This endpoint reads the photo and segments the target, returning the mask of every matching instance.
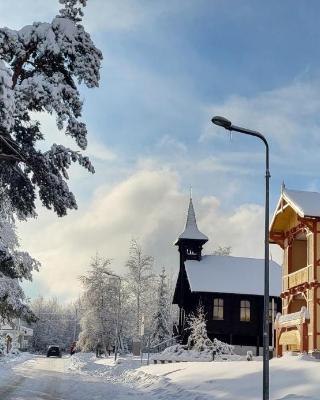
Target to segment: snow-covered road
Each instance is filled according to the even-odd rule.
[[[128,386],[117,383],[107,381],[99,377],[68,373],[68,358],[48,358],[40,356],[36,356],[22,363],[8,363],[0,367],[0,400],[7,400],[103,400],[113,399],[122,400],[150,399],[150,396]]]
[[[67,356],[61,359],[30,355],[24,355],[12,360],[0,359],[0,400],[139,400],[261,400],[262,365],[261,361],[203,362],[191,362],[141,366],[139,357],[121,356],[115,364],[112,357],[97,359],[93,353],[78,353],[71,357]],[[299,355],[270,360],[270,400],[316,400],[320,398],[319,391],[320,361],[305,355]]]

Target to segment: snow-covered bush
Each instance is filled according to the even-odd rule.
[[[191,332],[188,339],[188,348],[195,350],[200,352],[212,347],[212,343],[208,337],[207,333],[205,313],[203,307],[200,303],[197,308],[196,313],[191,313],[187,321],[188,327],[187,329]]]
[[[190,335],[188,339],[188,348],[199,352],[208,351],[212,354],[219,355],[228,355],[233,354],[234,347],[215,338],[212,342],[208,337],[206,325],[206,319],[204,309],[200,303],[195,314],[192,313],[189,317],[187,322],[188,324],[188,330],[190,331]]]
[[[252,361],[253,359],[253,352],[251,351],[247,351],[247,353],[246,357],[247,361]]]
[[[237,360],[241,357],[233,354],[233,346],[227,344],[216,339],[212,341],[208,341],[208,346],[201,351],[190,349],[186,346],[179,344],[166,348],[163,352],[153,355],[152,359],[155,360],[187,361],[202,361],[225,360]]]
[[[214,339],[211,345],[212,352],[213,351],[215,351],[215,354],[218,355],[232,355],[234,352],[234,346],[231,345],[223,342],[215,338]]]

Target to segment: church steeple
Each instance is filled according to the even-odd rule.
[[[179,246],[179,250],[183,255],[185,260],[188,259],[196,259],[200,260],[201,256],[202,246],[208,241],[208,237],[201,232],[198,228],[194,209],[191,194],[190,196],[188,212],[184,231],[180,234],[175,244],[175,245]]]

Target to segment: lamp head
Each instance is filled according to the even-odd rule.
[[[220,126],[228,130],[232,130],[231,129],[232,124],[231,121],[223,117],[219,116],[214,116],[216,117],[213,117],[211,121],[212,121],[213,124]]]

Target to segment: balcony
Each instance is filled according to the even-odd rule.
[[[309,282],[309,267],[304,267],[290,274],[286,275],[284,275],[283,280],[283,289],[286,290],[300,285],[304,283]]]
[[[277,327],[289,326],[293,326],[301,324],[305,322],[307,321],[305,320],[310,320],[310,317],[308,309],[304,306],[303,306],[300,311],[294,313],[282,315],[280,313],[277,315],[275,323]]]

